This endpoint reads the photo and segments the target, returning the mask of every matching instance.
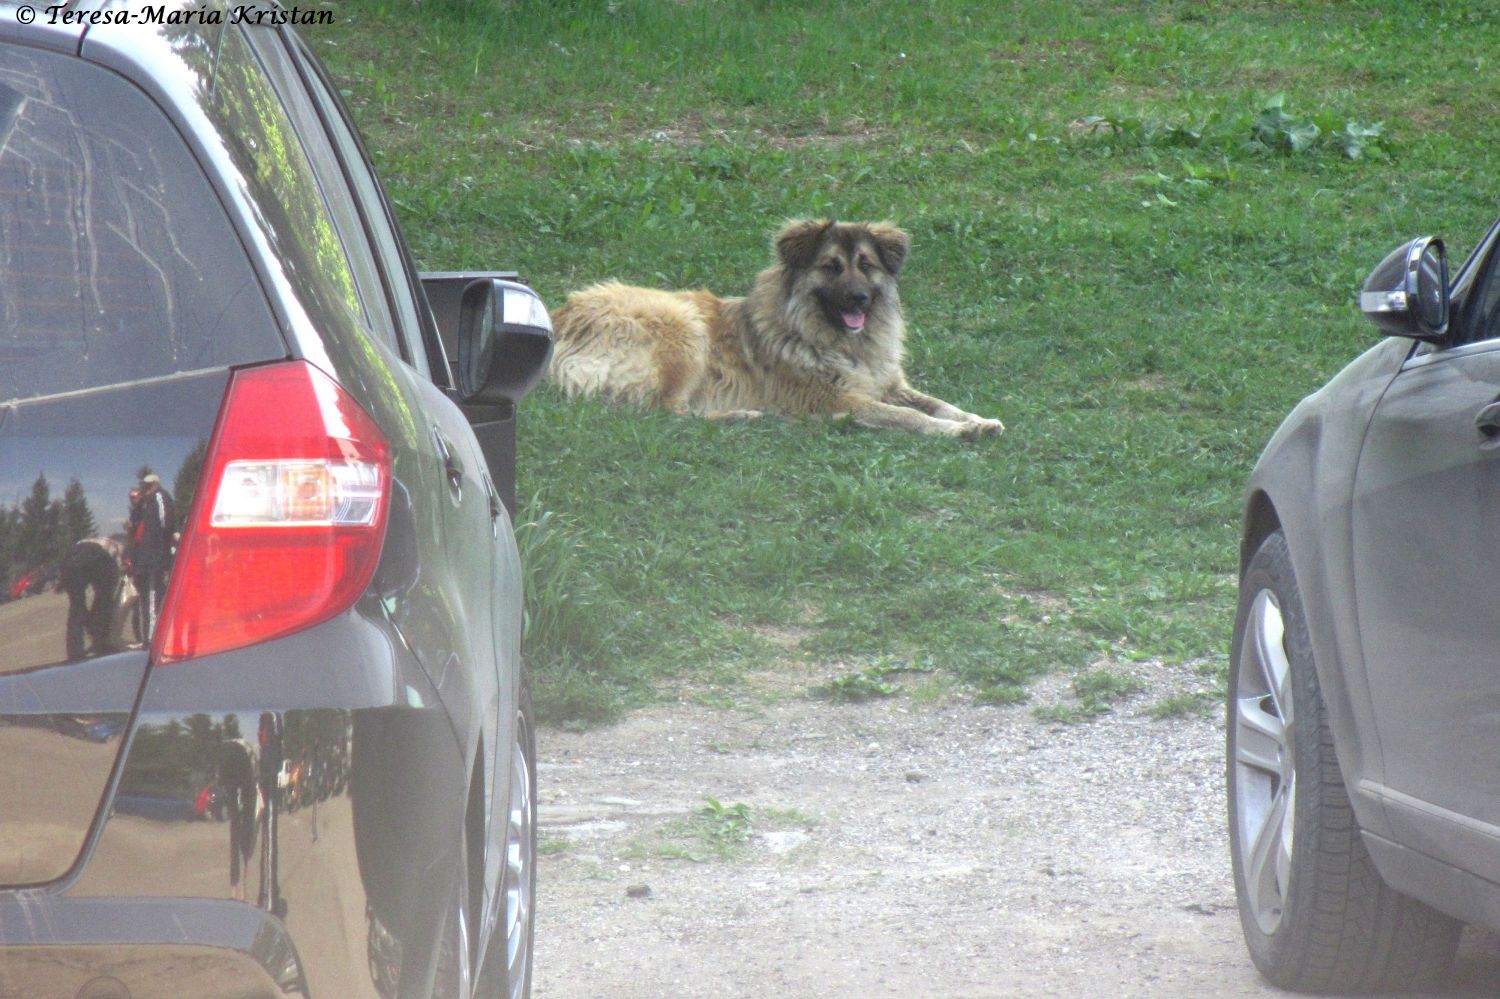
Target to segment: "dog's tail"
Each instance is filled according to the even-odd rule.
[[[676,405],[676,385],[663,384],[664,363],[671,351],[662,352],[669,345],[680,350],[687,345],[679,334],[703,320],[692,306],[670,293],[624,285],[612,280],[575,292],[552,315],[555,345],[547,377],[570,397],[590,394],[643,406]],[[697,335],[685,339],[698,342]]]
[[[589,349],[589,340],[582,338],[564,339],[558,335],[550,362],[547,377],[571,398],[583,395],[595,395],[613,398],[620,396],[618,366],[609,357]],[[555,330],[560,329],[558,319],[554,317]]]

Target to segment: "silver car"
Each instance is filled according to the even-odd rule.
[[[1227,759],[1232,862],[1244,935],[1256,967],[1277,986],[1310,991],[1399,991],[1433,986],[1450,962],[1464,923],[1500,929],[1500,633],[1491,595],[1500,596],[1500,229],[1497,223],[1450,284],[1443,244],[1433,237],[1414,240],[1391,253],[1372,273],[1359,299],[1366,315],[1388,335],[1296,408],[1273,437],[1252,473],[1243,522],[1240,595],[1229,677]]]

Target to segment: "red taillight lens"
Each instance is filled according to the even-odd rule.
[[[369,415],[325,373],[303,360],[237,371],[232,375],[181,542],[153,649],[153,662],[168,663],[251,645],[320,623],[349,608],[368,587],[378,562],[386,524],[391,475],[390,446]]]

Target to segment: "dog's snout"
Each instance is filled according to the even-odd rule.
[[[863,307],[869,303],[870,299],[870,295],[868,291],[862,288],[856,288],[850,290],[847,295],[848,300],[850,304]]]

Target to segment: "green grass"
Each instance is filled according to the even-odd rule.
[[[882,657],[865,669],[841,675],[825,683],[814,686],[810,692],[814,697],[836,703],[858,703],[895,696],[903,688],[890,679],[902,674],[931,673],[934,667],[929,663],[914,663]]]
[[[1075,677],[1072,682],[1072,690],[1077,702],[1073,704],[1060,704],[1040,706],[1033,711],[1034,718],[1046,722],[1074,723],[1087,720],[1113,711],[1113,703],[1147,690],[1147,684],[1138,677],[1121,674],[1107,668],[1098,668]]]
[[[1122,673],[1108,667],[1100,667],[1075,676],[1071,683],[1073,702],[1041,705],[1033,709],[1032,714],[1037,720],[1047,723],[1073,724],[1087,721],[1112,712],[1115,703],[1146,691],[1150,685],[1139,677]],[[1171,713],[1149,712],[1156,718],[1174,717],[1177,712]]]
[[[733,860],[742,856],[753,836],[759,833],[797,829],[808,830],[818,827],[820,821],[794,808],[753,808],[742,801],[727,805],[710,796],[705,796],[703,805],[685,817],[660,823],[627,845],[624,855],[643,859],[656,858],[705,863],[712,859]]]
[[[1146,711],[1149,716],[1158,720],[1181,717],[1208,717],[1222,701],[1223,697],[1222,692],[1195,691],[1188,693],[1172,695],[1162,699],[1151,705]]]
[[[1376,338],[1353,304],[1366,271],[1406,237],[1437,231],[1461,256],[1492,220],[1498,151],[1488,140],[1500,115],[1500,83],[1488,64],[1500,43],[1500,19],[1468,4],[1346,0],[1263,0],[1210,11],[1199,3],[1048,2],[707,0],[347,0],[335,26],[308,32],[354,106],[421,263],[432,268],[516,267],[554,304],[571,288],[603,278],[741,294],[766,260],[770,230],[786,217],[892,218],[914,236],[903,280],[913,384],[1008,425],[1007,435],[975,446],[812,422],[721,425],[534,394],[522,410],[520,474],[534,592],[528,643],[547,717],[594,722],[649,697],[659,677],[701,673],[721,679],[765,661],[929,661],[982,699],[1015,703],[1041,671],[1085,672],[1102,658],[1222,659],[1231,627],[1240,488],[1257,452],[1288,408]],[[795,625],[792,647],[766,635]]]

